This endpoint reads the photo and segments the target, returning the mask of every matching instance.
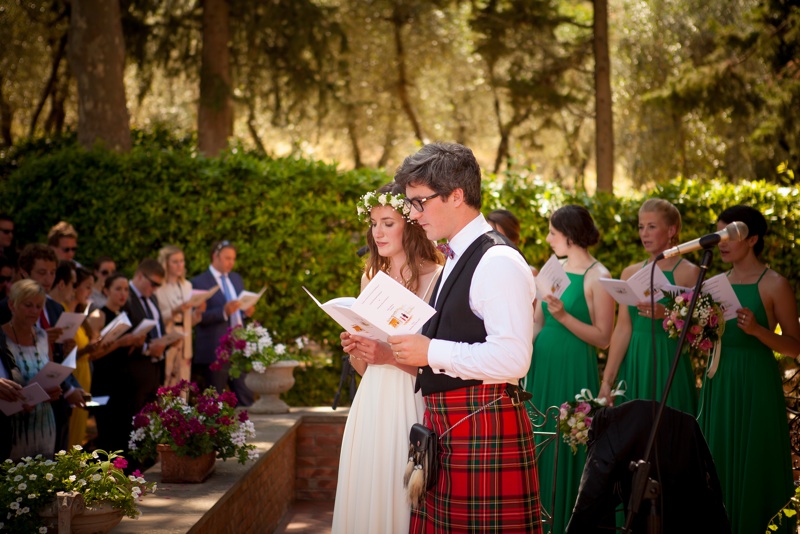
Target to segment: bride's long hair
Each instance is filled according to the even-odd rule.
[[[432,241],[428,239],[423,229],[416,223],[403,218],[403,248],[406,258],[405,265],[411,273],[410,279],[404,281],[406,288],[413,292],[417,292],[420,273],[420,268],[424,261],[428,261],[438,264],[444,264],[443,256],[437,249]],[[365,267],[365,273],[368,279],[372,279],[379,270],[388,272],[390,265],[390,259],[379,255],[372,231],[371,223],[366,235],[369,254]],[[391,182],[378,189],[376,193],[404,194],[404,188],[395,182]]]

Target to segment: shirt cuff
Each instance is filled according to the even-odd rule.
[[[428,352],[428,364],[431,368],[434,374],[442,374],[451,370],[451,358],[452,347],[456,344],[451,341],[432,339],[429,345]]]

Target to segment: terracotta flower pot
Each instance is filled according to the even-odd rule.
[[[51,505],[40,511],[39,515],[45,519],[45,524],[48,528],[48,532],[76,534],[103,534],[109,532],[120,523],[124,514],[122,510],[113,508],[109,503],[96,503],[89,506],[85,505],[82,494],[74,492],[59,492]]]
[[[289,412],[289,406],[279,398],[280,394],[290,390],[294,384],[293,369],[299,365],[299,361],[291,360],[277,362],[266,368],[265,373],[250,372],[245,375],[245,384],[250,390],[259,395],[258,400],[251,406],[247,408],[248,412],[259,414],[277,414]]]
[[[180,456],[167,445],[159,444],[157,447],[160,457],[161,471],[161,478],[163,483],[200,483],[206,480],[215,469],[216,453],[212,452],[196,457]]]

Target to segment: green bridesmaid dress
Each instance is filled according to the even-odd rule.
[[[630,342],[624,359],[620,367],[617,379],[625,381],[627,386],[624,400],[644,399],[660,401],[669,373],[677,345],[677,339],[671,339],[663,328],[661,319],[655,319],[639,316],[637,306],[628,306],[632,326]],[[681,356],[667,401],[667,406],[696,416],[698,395],[690,358],[685,351]],[[657,361],[654,366],[651,325],[655,320],[656,348]],[[671,271],[663,271],[670,284],[674,284],[674,272],[682,258]],[[653,380],[653,371],[655,367],[655,390]],[[660,303],[664,304],[667,299],[661,299]]]
[[[535,407],[544,413],[549,406],[559,406],[565,402],[575,400],[575,395],[587,387],[595,396],[599,390],[599,374],[596,348],[579,339],[549,313],[547,304],[543,302],[544,324],[534,343],[531,368],[526,379],[526,389],[533,394],[532,401]],[[570,518],[575,501],[586,457],[586,447],[579,446],[575,456],[567,444],[562,441],[557,444],[548,444],[537,461],[542,505],[555,517],[552,533],[563,533]],[[596,261],[582,274],[567,273],[571,282],[561,297],[565,310],[582,322],[592,324],[584,292],[584,280],[586,272],[594,266]],[[552,511],[550,501],[554,485],[554,468],[555,446],[559,446],[555,499]],[[551,422],[542,430],[555,431],[555,422]],[[537,436],[537,445],[545,438]]]
[[[727,321],[722,343],[719,366],[713,379],[706,379],[702,393],[703,403],[698,421],[709,445],[721,483],[724,501],[734,534],[765,533],[769,521],[794,494],[788,422],[779,367],[771,349],[739,328],[736,318]],[[732,285],[742,306],[752,310],[759,325],[769,328],[767,315],[759,294],[758,285],[766,270],[755,284]],[[790,532],[790,522],[784,518],[782,532]]]

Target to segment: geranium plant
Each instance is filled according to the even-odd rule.
[[[156,491],[155,483],[147,483],[138,471],[126,476],[122,469],[127,468],[127,461],[116,453],[99,450],[89,453],[77,445],[67,451],[59,451],[52,460],[39,455],[34,458],[26,457],[17,462],[6,460],[0,467],[0,529],[12,532],[48,532],[45,519],[37,513],[54,501],[57,493],[74,491],[82,494],[86,505],[105,503],[122,511],[127,517],[136,518],[140,513],[137,503],[142,495]]]
[[[236,412],[237,399],[233,392],[218,393],[213,387],[201,392],[195,383],[183,380],[175,386],[159,388],[157,401],[144,406],[134,419],[129,445],[132,456],[138,459],[156,458],[158,444],[167,445],[180,456],[197,457],[215,451],[217,458],[225,459],[235,457],[243,464],[258,457],[254,445],[246,443],[247,439],[255,437],[255,429],[246,411]],[[194,401],[188,403],[180,394],[187,389]]]
[[[221,370],[226,364],[230,364],[229,373],[231,377],[237,378],[244,373],[251,372],[264,373],[267,367],[279,361],[300,359],[300,351],[303,347],[303,341],[298,339],[295,346],[288,346],[282,343],[274,343],[272,335],[269,331],[257,322],[252,322],[245,327],[239,326],[229,329],[225,335],[220,339],[220,343],[216,351],[217,360],[209,366],[213,370]]]
[[[688,309],[693,293],[687,291],[675,293],[664,292],[668,300],[665,306],[665,316],[662,325],[670,338],[679,338],[684,328],[689,327],[686,337],[687,346],[690,356],[699,361],[705,361],[712,353],[712,349],[714,355],[708,363],[709,367],[708,376],[713,377],[719,358],[720,341],[725,329],[724,310],[709,294],[701,293],[698,298],[692,317],[688,317]]]
[[[580,393],[575,395],[575,400],[563,403],[560,407],[558,425],[563,441],[570,446],[572,451],[575,455],[579,445],[586,446],[589,430],[592,420],[598,409],[607,406],[606,398],[595,398],[590,390],[583,388]],[[610,394],[611,397],[621,396],[625,394],[624,381],[620,381]]]

